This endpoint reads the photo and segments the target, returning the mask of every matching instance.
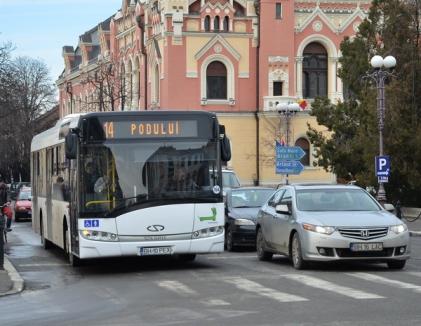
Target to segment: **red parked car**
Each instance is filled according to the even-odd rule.
[[[16,199],[15,206],[15,221],[19,221],[20,219],[27,218],[32,218],[32,204],[31,200],[32,200],[31,188],[27,187],[22,187],[19,192]]]

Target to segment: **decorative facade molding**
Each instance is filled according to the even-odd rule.
[[[201,49],[196,53],[195,58],[196,60],[200,60],[200,58],[204,55],[214,46],[219,43],[238,61],[240,60],[241,56],[224,38],[224,37],[219,34],[217,34]]]

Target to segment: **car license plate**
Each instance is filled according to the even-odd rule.
[[[383,243],[351,243],[350,247],[351,251],[382,251],[383,249]]]
[[[172,253],[172,247],[168,246],[169,247],[140,247],[139,254],[141,256],[161,255],[171,255]]]

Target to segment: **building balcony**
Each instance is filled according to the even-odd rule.
[[[263,97],[264,102],[263,111],[269,112],[272,111],[277,111],[276,107],[278,103],[279,104],[288,104],[298,102],[300,99],[290,96],[267,96]],[[311,109],[311,103],[315,100],[313,99],[306,99],[304,100],[308,103],[305,109],[302,110],[306,111],[310,111]]]

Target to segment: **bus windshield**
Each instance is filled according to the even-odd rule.
[[[159,142],[147,141],[141,143],[125,142],[114,142],[110,141],[97,145],[83,145],[80,164],[81,196],[80,194],[81,213],[94,213],[103,216],[117,214],[126,209],[161,205],[171,201],[184,202],[218,201],[220,196],[219,191],[222,182],[217,178],[220,174],[217,158],[217,143],[210,141],[175,141]]]

